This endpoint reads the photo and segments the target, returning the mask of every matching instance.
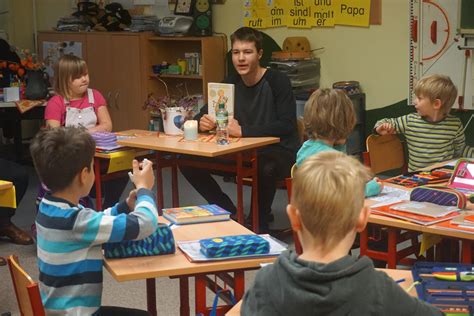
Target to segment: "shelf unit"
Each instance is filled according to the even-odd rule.
[[[200,75],[186,75],[168,74],[150,74],[150,78],[160,78],[164,79],[168,78],[179,79],[190,79],[201,80],[204,78]]]
[[[149,32],[140,33],[122,32],[68,32],[42,31],[38,33],[39,57],[44,60],[43,42],[80,42],[82,46],[81,50],[82,58],[87,62],[90,79],[90,87],[99,90],[106,100],[113,124],[113,131],[121,131],[129,129],[146,129],[149,121],[147,112],[142,109],[148,93],[146,85],[148,73],[147,51],[149,44],[148,38],[154,35]]]
[[[224,79],[225,73],[225,60],[227,48],[226,38],[222,36],[198,37],[173,37],[155,36],[149,38],[149,55],[148,59],[149,63],[148,68],[150,72],[148,84],[148,91],[160,96],[166,93],[164,85],[157,78],[165,81],[168,87],[171,97],[178,97],[184,95],[187,91],[191,94],[198,94],[202,95],[205,103],[207,102],[207,82],[220,82]],[[195,52],[200,53],[201,63],[201,73],[198,75],[183,75],[167,74],[159,75],[151,73],[152,65],[159,64],[165,61],[171,64],[176,64],[178,59],[184,58],[184,53],[193,53]]]

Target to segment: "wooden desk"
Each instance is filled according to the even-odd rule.
[[[143,136],[134,138],[119,140],[118,144],[134,148],[151,149],[157,151],[156,159],[158,192],[158,206],[160,210],[164,207],[163,203],[162,178],[162,168],[172,166],[172,207],[179,207],[179,198],[177,180],[177,165],[188,166],[213,170],[217,170],[236,173],[237,189],[237,212],[238,222],[244,224],[243,199],[243,177],[252,177],[252,226],[254,232],[258,232],[258,178],[257,149],[261,147],[279,142],[279,138],[273,137],[243,138],[236,142],[225,145],[218,145],[214,142],[182,141],[182,136],[170,136],[160,133],[159,137],[153,136]],[[215,163],[178,158],[175,154],[181,154],[213,158],[217,157],[236,161],[234,165]],[[138,130],[130,130],[122,133],[132,134],[145,132]],[[250,162],[250,167],[244,166],[244,157]],[[168,158],[164,157],[168,154]]]
[[[46,107],[46,103],[42,106],[37,106],[22,114],[20,112],[16,107],[15,102],[0,102],[0,127],[1,125],[1,121],[13,122],[13,131],[15,150],[15,156],[17,161],[21,159],[23,151],[22,144],[22,138],[21,121],[26,120],[44,120],[44,112]]]
[[[429,233],[439,235],[445,237],[453,238],[461,240],[462,246],[462,263],[471,263],[472,253],[471,246],[474,239],[474,234],[466,232],[459,232],[443,229],[436,225],[425,226],[386,216],[370,214],[368,222],[388,228],[388,247],[387,251],[389,255],[387,262],[388,268],[395,269],[397,262],[397,246],[396,235],[399,230],[405,230],[423,233]],[[368,229],[366,228],[361,234],[360,251],[361,255],[368,255],[370,251],[367,247],[368,241]],[[366,198],[365,206],[369,206],[375,204],[376,202]],[[386,185],[395,187],[409,191],[412,189],[390,184],[384,184]],[[473,203],[468,203],[467,209],[474,209]],[[372,257],[377,259],[376,256],[370,255]]]
[[[413,283],[413,279],[411,271],[407,270],[384,269],[376,269],[382,271],[383,271],[393,279],[396,280],[405,279],[405,281],[398,284],[403,288],[405,289],[407,288]],[[241,307],[242,303],[241,299],[230,311],[226,313],[226,316],[240,316]],[[417,297],[416,289],[413,287],[408,293],[412,296]]]
[[[149,312],[156,316],[156,291],[154,279],[160,277],[179,278],[180,286],[180,315],[189,315],[189,290],[188,277],[195,277],[195,297],[196,313],[206,313],[206,285],[210,283],[214,286],[213,281],[205,274],[215,274],[234,288],[234,295],[237,301],[241,299],[245,291],[244,276],[244,270],[259,269],[261,264],[273,262],[276,257],[264,257],[240,260],[231,260],[197,263],[191,263],[178,248],[175,254],[159,256],[140,257],[121,259],[105,259],[104,264],[106,268],[117,281],[123,281],[147,279],[147,303]],[[173,231],[174,236],[176,241],[184,241],[223,236],[246,234],[254,234],[250,230],[231,220],[230,221],[177,226]],[[160,217],[160,222],[167,222],[166,220]],[[229,308],[219,307],[223,311]],[[229,274],[233,272],[233,277]]]

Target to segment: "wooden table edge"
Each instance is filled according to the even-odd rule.
[[[157,272],[135,273],[137,274],[129,273],[125,275],[120,275],[113,272],[106,260],[104,260],[104,265],[106,269],[112,276],[118,282],[143,280],[151,278],[169,277],[173,277],[189,275],[190,276],[200,274],[211,274],[217,272],[227,271],[244,270],[258,269],[262,266],[260,264],[271,263],[279,256],[273,256],[269,257],[265,257],[248,259],[241,259],[212,262],[217,264],[219,263],[223,265],[209,266],[203,265],[199,262],[193,263],[196,265],[192,267],[163,270]],[[205,264],[210,262],[201,262]]]
[[[239,152],[257,148],[262,147],[280,142],[280,139],[276,137],[261,137],[267,139],[256,144],[251,143],[236,147],[231,145],[226,148],[224,144],[219,152],[210,152],[200,151],[199,154],[195,150],[178,147],[174,148],[170,147],[163,148],[163,146],[155,146],[151,145],[139,144],[133,142],[133,139],[129,139],[117,140],[117,144],[133,148],[137,148],[153,150],[170,153],[181,154],[193,155],[194,156],[209,157],[211,158],[229,154],[233,154]],[[255,139],[260,137],[250,137],[246,139]],[[150,137],[145,137],[148,139],[157,139]]]

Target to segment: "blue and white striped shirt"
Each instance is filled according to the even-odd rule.
[[[108,242],[115,242],[126,240],[142,239],[153,233],[158,228],[158,216],[155,202],[152,191],[145,189],[140,189],[137,193],[137,199],[135,209],[129,213],[128,206],[124,201],[102,212],[69,203],[65,200],[48,195],[42,199],[36,219],[38,260],[40,288],[43,304],[48,315],[82,315],[93,314],[101,305],[103,275],[102,270],[103,263],[102,244]]]

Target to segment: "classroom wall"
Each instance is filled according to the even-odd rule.
[[[333,82],[345,80],[356,80],[360,82],[363,89],[367,96],[367,109],[378,108],[393,104],[407,98],[408,84],[408,47],[409,29],[408,24],[409,8],[408,1],[394,0],[382,0],[382,25],[372,25],[367,28],[339,26],[329,28],[293,29],[284,27],[263,30],[281,45],[287,36],[305,36],[309,39],[312,49],[324,47],[323,51],[316,54],[321,60],[321,86],[326,87],[331,86]],[[229,34],[242,25],[241,0],[227,0],[224,5],[213,5],[213,15],[214,31]]]
[[[356,80],[360,82],[363,90],[367,96],[367,109],[371,110],[397,104],[407,98],[408,90],[408,45],[409,29],[408,25],[409,11],[409,1],[393,0],[382,0],[382,25],[372,25],[367,28],[339,26],[329,28],[293,29],[284,27],[263,30],[281,45],[287,36],[306,36],[309,40],[313,49],[324,46],[324,50],[316,52],[316,56],[321,59],[321,86],[326,87],[331,86],[333,82],[344,80]],[[224,33],[228,36],[236,29],[242,25],[241,9],[243,0],[227,0],[224,5],[213,5],[213,26],[215,32]],[[37,9],[37,30],[47,30],[55,26],[59,17],[70,14],[72,10],[71,0],[35,0]],[[24,43],[23,47],[33,47],[31,15],[32,11],[31,6],[32,0],[7,0],[13,7],[13,12],[21,18],[14,19],[15,42]]]
[[[33,49],[34,45],[33,27],[32,8],[32,0],[0,0],[2,2],[1,9],[7,11],[7,13],[0,15],[0,27],[7,32],[10,42],[21,48]]]
[[[56,24],[59,18],[63,16],[67,16],[74,12],[71,0],[36,0],[37,16],[37,30],[49,30],[53,28]]]
[[[344,80],[356,80],[360,82],[363,90],[367,95],[367,109],[379,108],[399,102],[407,97],[408,83],[408,1],[392,0],[383,0],[382,15],[382,25],[372,25],[366,28],[338,26],[331,28],[314,28],[306,30],[298,29],[281,28],[265,29],[264,31],[282,45],[284,39],[289,36],[305,36],[309,39],[312,48],[324,47],[324,50],[318,52],[317,57],[321,58],[321,86],[331,86],[333,82]],[[227,0],[224,5],[213,5],[213,19],[214,31],[224,33],[229,36],[233,31],[242,25],[242,0]],[[36,0],[37,8],[38,30],[49,29],[55,25],[58,18],[71,12],[71,0]]]
[[[366,28],[337,26],[329,28],[296,29],[282,28],[265,29],[264,31],[282,45],[284,39],[289,36],[306,36],[309,40],[313,49],[324,46],[324,50],[317,52],[316,56],[321,59],[321,86],[328,87],[334,82],[344,80],[356,80],[360,82],[363,90],[367,96],[367,132],[369,133],[375,121],[383,117],[400,115],[412,111],[411,107],[406,106],[408,90],[408,75],[409,1],[401,0],[382,0],[382,24]],[[12,9],[10,16],[16,16],[8,22],[14,30],[14,43],[23,47],[33,47],[32,30],[32,0],[7,0]],[[213,23],[214,31],[229,35],[242,24],[241,8],[243,0],[227,0],[224,5],[213,5]],[[47,30],[55,26],[59,17],[69,15],[72,11],[71,0],[35,0],[37,9],[37,22],[38,30]],[[466,140],[474,146],[474,131],[471,126],[466,132]],[[473,111],[457,113],[465,123]]]

